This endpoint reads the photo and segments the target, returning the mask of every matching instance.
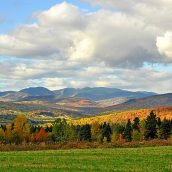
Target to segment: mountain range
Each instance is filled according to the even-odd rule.
[[[172,93],[166,94],[159,94],[152,92],[134,92],[115,88],[97,87],[92,88],[88,87],[79,89],[73,88],[67,88],[53,91],[43,87],[33,87],[29,88],[26,88],[19,91],[12,91],[0,92],[0,110],[9,110],[26,112],[43,110],[41,111],[52,111],[61,114],[76,116],[86,116],[97,115],[103,113],[114,111],[119,111],[135,109],[152,108],[157,107],[172,106]]]
[[[106,99],[123,98],[129,99],[136,98],[140,98],[149,96],[156,95],[156,93],[150,92],[135,92],[118,89],[114,88],[98,87],[92,88],[88,87],[79,89],[73,88],[66,88],[59,90],[52,91],[46,88],[42,87],[32,87],[30,88],[26,88],[16,92],[12,91],[0,92],[0,95],[1,101],[20,101],[24,99],[31,98],[37,98],[44,97],[48,96],[54,98],[58,98],[67,97],[78,98],[95,101],[108,100]]]

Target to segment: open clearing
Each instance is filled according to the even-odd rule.
[[[4,152],[0,152],[0,171],[18,171],[16,172],[25,171],[69,171],[73,172],[82,171],[122,171],[120,172],[126,171],[151,172],[155,171],[172,172],[172,146],[165,146],[163,147],[153,147],[131,148],[125,148],[87,149],[81,149],[59,150],[32,151]]]

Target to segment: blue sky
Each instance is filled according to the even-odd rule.
[[[0,0],[0,14],[2,17],[4,21],[1,26],[0,28],[0,32],[3,33],[5,33],[11,30],[16,26],[20,24],[32,22],[33,21],[32,14],[38,11],[46,10],[47,9],[58,3],[64,2],[65,1],[55,0],[12,0]],[[82,2],[79,0],[66,0],[66,2],[68,2],[78,6],[79,8],[84,9],[91,11],[95,11],[99,9],[98,5],[96,6],[92,6],[87,3],[83,2]]]
[[[103,0],[98,1],[94,0],[68,0],[64,1],[56,0],[0,0],[0,90],[18,90],[25,87],[36,86],[44,86],[51,89],[58,89],[66,87],[84,87],[89,86],[93,87],[100,86],[114,87],[131,90],[142,90],[159,92],[163,93],[168,92],[172,92],[171,84],[172,80],[172,29],[171,19],[172,21],[171,3],[167,1],[156,0],[140,2],[130,1],[126,5],[125,1],[111,0],[107,1]]]

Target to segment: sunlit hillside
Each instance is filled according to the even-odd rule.
[[[140,120],[142,120],[146,118],[152,110],[155,112],[156,116],[161,118],[162,119],[166,118],[167,119],[172,119],[172,107],[168,107],[164,108],[148,109],[134,110],[119,112],[111,112],[113,113],[98,116],[85,118],[81,118],[76,120],[72,120],[71,123],[75,125],[80,124],[91,124],[95,122],[101,123],[105,122],[116,123],[121,123],[125,122],[129,119],[133,120],[135,117],[139,117]]]

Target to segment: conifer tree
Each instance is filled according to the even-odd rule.
[[[89,124],[87,124],[82,126],[81,125],[80,132],[80,141],[91,141],[91,128]]]
[[[108,124],[105,122],[102,127],[102,136],[101,141],[103,141],[105,137],[107,138],[107,142],[110,142],[111,140],[112,129],[111,128],[109,124],[108,122]]]
[[[160,138],[163,139],[168,139],[170,137],[170,133],[172,126],[170,124],[170,120],[164,119],[161,124],[160,129]]]
[[[160,129],[161,123],[162,123],[160,118],[158,116],[157,120],[157,124],[159,129]]]
[[[129,119],[124,130],[124,137],[126,141],[132,141],[132,127],[130,119]]]
[[[140,123],[139,125],[140,121],[138,117],[135,117],[134,120],[134,122],[132,126],[133,130],[141,131],[140,130],[140,125],[139,127]]]
[[[146,118],[145,125],[145,130],[144,135],[146,140],[150,139],[154,139],[157,138],[157,120],[156,116],[153,111],[151,111],[149,116]]]

